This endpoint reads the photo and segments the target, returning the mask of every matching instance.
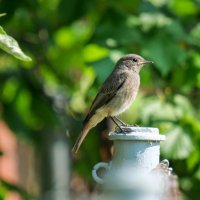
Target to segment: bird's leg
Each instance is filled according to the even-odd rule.
[[[129,125],[124,122],[119,118],[115,116],[113,118],[120,122],[123,126],[127,126]]]
[[[114,119],[111,115],[110,117],[111,119],[121,131],[122,132],[124,133],[123,129],[119,126],[119,125]]]

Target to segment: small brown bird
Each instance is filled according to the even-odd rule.
[[[146,64],[152,63],[151,61],[147,61],[139,55],[133,54],[128,54],[119,59],[114,69],[108,78],[106,79],[97,95],[96,96],[86,117],[84,123],[83,129],[75,143],[75,144],[72,150],[73,153],[77,153],[80,146],[90,129],[95,126],[105,118],[110,117],[117,124],[115,120],[117,120],[124,124],[121,120],[116,117],[130,107],[137,95],[140,83],[140,78],[139,73],[143,65]]]

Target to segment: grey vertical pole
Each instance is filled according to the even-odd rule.
[[[42,178],[41,177],[42,183],[42,188],[41,193],[40,200],[69,200],[70,198],[70,194],[69,196],[70,190],[70,155],[68,142],[66,138],[66,135],[57,133],[58,134],[51,134],[45,135],[44,143],[43,148],[41,152],[42,156],[41,158],[42,166],[42,174],[41,172]]]
[[[52,170],[53,188],[52,197],[50,197],[54,200],[68,200],[70,195],[69,194],[69,186],[70,170],[69,153],[69,149],[65,139],[61,137],[55,141],[52,147],[52,155],[51,153],[52,159]]]
[[[114,151],[113,160],[109,163],[99,163],[94,166],[92,173],[94,180],[102,185],[102,194],[100,199],[105,200],[107,199],[112,200],[160,200],[159,196],[162,189],[160,183],[159,177],[149,172],[151,172],[159,163],[160,151],[160,141],[165,140],[165,136],[159,134],[159,130],[157,128],[143,127],[123,127],[124,133],[120,133],[116,132],[110,133],[109,138],[114,141]],[[98,177],[98,170],[103,167],[106,171],[104,178]]]

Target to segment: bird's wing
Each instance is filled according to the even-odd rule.
[[[126,79],[126,77],[124,73],[120,73],[122,74],[111,74],[104,83],[101,88],[99,92],[96,96],[86,117],[84,121],[84,124],[86,124],[92,116],[93,116],[97,109],[98,109],[104,105],[105,105],[116,95],[117,91],[121,88],[124,83]]]

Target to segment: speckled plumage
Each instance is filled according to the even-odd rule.
[[[137,95],[140,83],[140,78],[139,73],[144,63],[145,64],[152,63],[144,60],[141,56],[134,54],[129,54],[122,57],[117,63],[113,71],[103,84],[100,90],[96,96],[86,117],[84,121],[84,125],[83,129],[76,142],[72,150],[73,154],[77,152],[82,142],[91,128],[95,126],[100,122],[106,117],[111,116],[116,116],[120,114],[130,107]]]

